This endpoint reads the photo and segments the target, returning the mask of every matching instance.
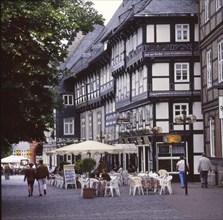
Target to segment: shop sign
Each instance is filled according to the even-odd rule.
[[[174,143],[180,143],[181,141],[181,136],[180,135],[172,134],[168,134],[170,135],[165,135],[163,138],[163,142],[166,143],[171,143],[169,144]]]

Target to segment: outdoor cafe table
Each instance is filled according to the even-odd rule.
[[[100,180],[97,182],[93,182],[93,188],[95,189],[96,193],[97,196],[101,196],[100,195],[104,196],[104,193],[107,181],[105,180]]]
[[[142,178],[142,183],[143,189],[147,191],[147,195],[149,191],[157,192],[158,184],[159,183],[158,179],[148,176],[144,176],[140,178]]]

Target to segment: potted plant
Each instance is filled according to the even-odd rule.
[[[94,168],[96,164],[96,163],[95,159],[91,158],[85,158],[83,159],[78,162],[79,169],[80,171],[81,169],[82,173],[86,173],[88,177],[89,182],[88,183],[88,187],[83,188],[83,198],[89,199],[94,197],[94,189],[92,188],[90,188],[90,173]]]

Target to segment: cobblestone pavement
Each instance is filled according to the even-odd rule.
[[[37,185],[35,181],[34,190],[34,197],[28,197],[27,187],[27,183],[23,182],[23,176],[11,176],[9,180],[5,180],[3,176],[1,180],[2,188],[2,220],[76,220],[163,220],[222,220],[223,218],[223,188],[217,187],[201,188],[199,183],[188,183],[188,195],[185,195],[184,189],[181,189],[179,183],[172,183],[174,195],[156,195],[156,194],[129,196],[128,194],[129,186],[124,186],[120,188],[121,193],[121,197],[96,197],[92,199],[83,199],[80,195],[80,189],[62,189],[48,185],[46,196],[39,197]]]

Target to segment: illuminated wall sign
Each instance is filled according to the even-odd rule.
[[[127,118],[118,118],[117,121],[117,123],[122,123],[120,124],[125,123],[129,123],[129,119]]]
[[[180,143],[181,141],[181,136],[180,135],[170,134],[169,135],[165,135],[163,138],[163,142],[166,143]]]

